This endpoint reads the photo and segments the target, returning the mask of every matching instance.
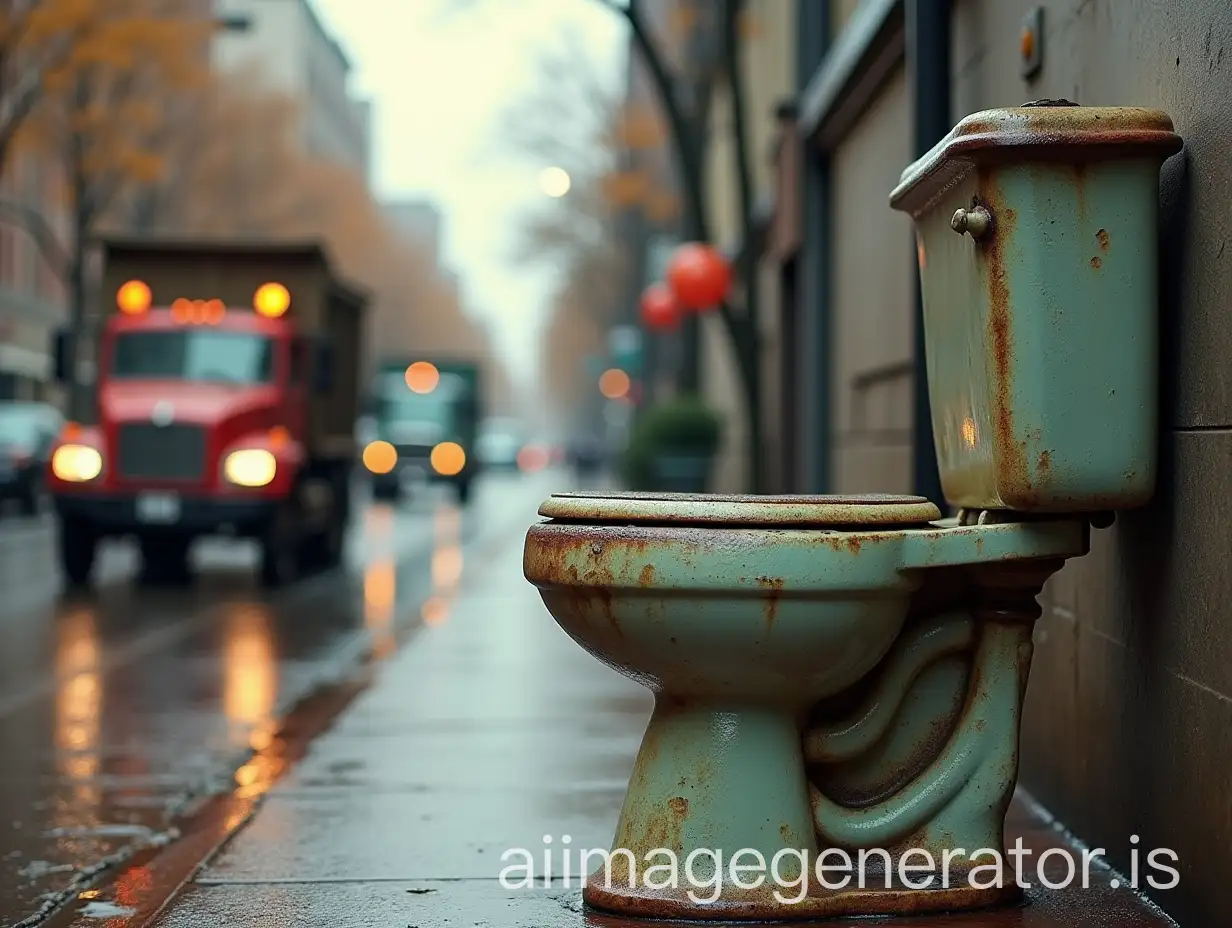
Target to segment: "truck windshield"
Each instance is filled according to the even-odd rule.
[[[191,330],[122,333],[115,338],[111,375],[114,379],[167,379],[245,384],[268,383],[273,377],[273,346],[270,338],[250,333],[195,329]]]
[[[383,417],[391,421],[407,423],[419,422],[430,423],[444,427],[450,425],[454,413],[456,401],[450,397],[431,395],[416,395],[408,391],[405,395],[387,398],[383,410]]]

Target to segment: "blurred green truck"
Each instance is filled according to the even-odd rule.
[[[374,498],[397,501],[409,477],[419,474],[431,482],[452,484],[460,504],[468,504],[480,464],[475,448],[483,412],[480,365],[473,361],[432,357],[385,359],[376,372],[368,400],[369,432],[363,458],[371,477]]]

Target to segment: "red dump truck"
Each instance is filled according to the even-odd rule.
[[[335,277],[321,245],[314,243],[111,239],[103,242],[103,296],[114,308],[102,323],[94,348],[95,376],[92,418],[68,424],[49,458],[47,485],[60,521],[59,559],[69,584],[88,584],[100,540],[130,536],[140,544],[146,574],[166,579],[187,577],[189,547],[197,537],[222,533],[259,541],[262,580],[273,586],[340,563],[350,508],[350,481],[359,454],[355,439],[366,295]],[[66,382],[72,370],[68,332],[59,332],[54,351],[57,379]]]

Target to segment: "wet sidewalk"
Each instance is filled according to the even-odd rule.
[[[640,924],[583,910],[577,874],[546,887],[509,891],[498,882],[507,849],[524,848],[541,860],[548,849],[557,868],[565,835],[572,849],[609,846],[628,776],[651,705],[650,694],[594,661],[556,627],[521,574],[521,534],[467,576],[463,593],[444,616],[383,665],[376,683],[356,700],[291,773],[270,792],[249,823],[202,867],[155,923],[159,928],[213,926],[306,926],[406,928],[609,926]],[[1098,888],[1029,892],[1027,905],[996,912],[859,922],[929,928],[1105,925],[1123,927],[1172,925],[1125,889],[1111,889],[1106,874]],[[1024,798],[1010,810],[1011,843],[1019,834],[1036,853],[1064,842],[1063,834]]]

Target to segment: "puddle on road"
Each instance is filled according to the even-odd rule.
[[[78,914],[84,917],[98,919],[127,918],[136,914],[137,908],[120,906],[111,902],[95,900],[88,903],[80,909]]]
[[[68,837],[136,837],[150,839],[157,833],[149,827],[133,824],[105,824],[96,826],[56,828],[45,833],[51,838]]]
[[[19,876],[29,879],[38,879],[51,874],[74,872],[77,868],[74,864],[55,864],[42,860],[34,860],[17,872]]]

